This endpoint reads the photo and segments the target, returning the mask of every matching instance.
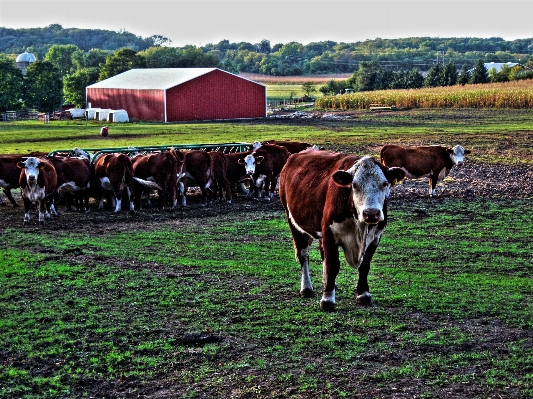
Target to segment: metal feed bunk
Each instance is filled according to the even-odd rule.
[[[117,147],[115,148],[82,148],[82,150],[92,154],[92,160],[96,159],[100,154],[109,153],[124,153],[129,155],[144,154],[163,151],[173,148],[177,150],[193,150],[216,151],[225,153],[244,152],[250,150],[252,145],[248,143],[243,142],[241,143],[206,144],[181,144],[158,146]],[[54,156],[58,154],[67,154],[69,157],[74,155],[74,149],[68,149],[66,150],[55,150],[50,152],[47,156]]]

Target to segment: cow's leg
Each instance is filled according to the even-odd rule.
[[[130,186],[126,186],[125,188],[126,194],[126,199],[128,200],[129,204],[129,209],[130,213],[135,213],[135,206],[134,202],[133,189],[133,184],[130,188]]]
[[[183,181],[179,181],[178,185],[180,194],[181,196],[181,205],[182,207],[186,207],[186,187]]]
[[[357,295],[357,300],[358,304],[365,306],[372,306],[372,300],[371,295],[369,291],[368,279],[368,275],[370,270],[370,265],[371,261],[379,243],[379,239],[378,238],[377,243],[374,241],[369,244],[365,252],[362,260],[360,265],[358,269],[358,281],[356,289]]]
[[[46,198],[44,198],[39,201],[38,202],[39,216],[38,216],[40,225],[44,225],[45,224],[45,220],[47,212],[46,207]],[[48,216],[48,220],[50,217],[51,216]]]
[[[30,219],[30,212],[32,204],[30,200],[25,197],[23,197],[25,212],[23,223],[25,225],[29,223]]]
[[[429,177],[429,197],[436,196],[436,187],[438,180],[438,175],[433,175]]]
[[[10,202],[14,207],[19,207],[19,205],[15,200],[12,195],[10,189],[3,189],[3,191],[6,196]],[[5,203],[4,204],[5,206]]]
[[[295,252],[295,256],[301,267],[301,281],[300,296],[307,298],[314,296],[314,290],[311,279],[309,269],[309,249],[313,239],[304,234],[291,223],[289,218],[289,226],[293,237],[293,241]]]
[[[326,234],[322,239],[322,247],[324,255],[323,266],[323,292],[320,304],[321,310],[329,311],[335,309],[336,301],[335,294],[336,296],[336,288],[335,281],[340,269],[339,250],[334,238],[331,234]]]

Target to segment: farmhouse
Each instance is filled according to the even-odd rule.
[[[213,120],[266,117],[266,86],[216,68],[153,68],[151,69],[133,69],[86,87],[86,103],[94,108],[115,109],[124,109],[131,119],[170,122],[201,120]]]

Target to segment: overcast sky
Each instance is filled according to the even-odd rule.
[[[484,1],[438,0],[412,1],[395,0],[379,1],[336,1],[332,0],[312,1],[299,0],[287,1],[207,1],[203,0],[185,1],[77,1],[33,1],[19,0],[14,1],[0,1],[0,26],[8,28],[33,28],[59,24],[66,28],[106,29],[116,31],[124,30],[141,37],[161,35],[171,40],[173,46],[193,45],[198,46],[221,41],[257,43],[264,39],[269,40],[271,45],[295,41],[303,44],[327,40],[350,43],[378,38],[387,39],[413,37],[501,37],[506,40],[533,38],[533,0]]]

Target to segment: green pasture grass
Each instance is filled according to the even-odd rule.
[[[302,88],[302,84],[295,84],[281,83],[279,84],[266,84],[267,88],[267,99],[270,101],[277,101],[288,100],[291,98],[300,98],[306,94]],[[316,92],[311,95],[316,98],[323,95],[318,90],[321,84],[315,84]]]
[[[95,121],[52,121],[49,125],[34,121],[0,122],[0,153],[11,153],[24,154],[34,151],[48,152],[59,149],[86,148],[106,148],[151,145],[207,144],[214,143],[251,142],[272,139],[285,139],[309,142],[337,150],[350,146],[359,146],[362,154],[378,155],[381,145],[389,143],[411,144],[416,143],[451,145],[460,144],[473,151],[467,158],[475,161],[506,164],[519,163],[530,165],[533,161],[533,150],[530,144],[533,127],[531,110],[448,109],[401,111],[383,114],[367,112],[355,113],[353,119],[306,125],[267,123],[269,119],[219,123],[179,123],[169,124],[144,122],[140,123],[110,124],[108,137],[99,136],[100,128],[106,123]]]
[[[318,296],[308,300],[298,296],[300,272],[294,254],[288,227],[282,212],[187,221],[177,220],[145,226],[144,231],[107,232],[105,238],[68,232],[49,234],[45,228],[35,230],[5,229],[0,246],[0,348],[4,364],[0,371],[0,398],[55,398],[92,396],[78,387],[96,380],[107,385],[123,380],[172,385],[181,397],[199,397],[211,390],[240,397],[262,397],[261,385],[275,386],[280,397],[354,397],[362,387],[392,386],[405,380],[424,388],[426,397],[435,397],[436,389],[462,385],[487,398],[493,388],[526,397],[533,394],[533,351],[529,331],[533,326],[533,282],[530,277],[533,206],[530,201],[462,200],[431,201],[422,199],[400,207],[391,202],[389,224],[373,260],[369,282],[376,305],[370,309],[357,306],[354,292],[358,274],[343,261],[338,279],[337,312],[320,312],[321,264],[316,243],[311,253],[311,274]],[[188,342],[188,338],[202,336],[221,338],[200,344]],[[508,332],[500,346],[485,344],[501,338],[498,332]]]

